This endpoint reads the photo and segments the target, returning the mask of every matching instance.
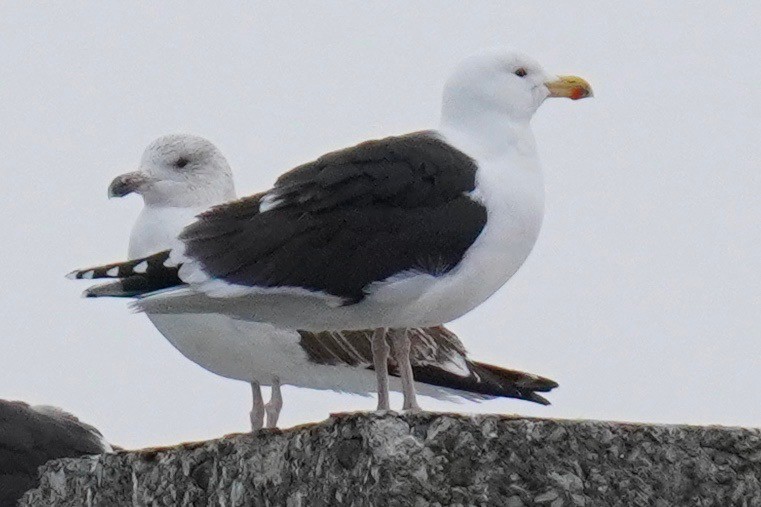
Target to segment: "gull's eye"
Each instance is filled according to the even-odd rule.
[[[525,77],[527,74],[527,72],[525,68],[521,67],[517,69],[514,72],[515,75],[521,77]]]
[[[175,163],[175,166],[179,168],[184,168],[189,162],[189,160],[188,159],[184,157],[180,157]]]

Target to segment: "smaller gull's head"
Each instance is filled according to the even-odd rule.
[[[182,207],[205,207],[225,202],[235,198],[235,193],[232,172],[227,161],[218,148],[211,142],[201,137],[189,135],[167,135],[154,140],[145,150],[141,160],[139,170],[118,176],[111,182],[108,192],[110,197],[122,197],[132,193],[140,194],[147,205]]]
[[[529,57],[514,51],[501,49],[485,51],[474,55],[462,61],[445,85],[443,104],[444,115],[456,121],[458,117],[497,116],[516,122],[528,121],[547,97],[566,97],[574,100],[592,96],[591,86],[584,80],[573,76],[557,76],[547,73],[536,61]]]

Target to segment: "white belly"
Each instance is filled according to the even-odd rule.
[[[154,325],[176,349],[189,359],[205,369],[223,377],[239,380],[269,384],[273,378],[306,363],[306,356],[298,344],[300,336],[295,332],[278,329],[268,324],[235,321],[229,317],[217,314],[162,315],[148,314],[149,318]]]
[[[218,314],[171,315],[153,315],[148,316],[152,323],[183,356],[210,372],[230,379],[258,383],[268,387],[276,376],[282,384],[308,388],[368,395],[376,391],[375,372],[363,366],[329,365],[311,363],[299,344],[300,338],[298,333],[281,329],[268,324],[240,321]],[[464,394],[430,385],[418,384],[418,393],[445,400],[453,395],[468,396]],[[390,390],[401,391],[400,381],[393,377],[390,381]]]

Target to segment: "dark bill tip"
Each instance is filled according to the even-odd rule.
[[[108,198],[123,197],[132,193],[138,192],[142,186],[147,182],[146,178],[141,172],[134,172],[118,176],[110,183],[108,190]]]

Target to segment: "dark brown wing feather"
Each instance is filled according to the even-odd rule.
[[[458,337],[443,326],[410,329],[411,349],[411,361],[415,381],[451,389],[482,397],[511,397],[543,404],[550,403],[536,392],[547,392],[558,386],[556,382],[533,374],[498,367],[469,360],[465,349]],[[373,369],[371,342],[373,331],[313,332],[300,331],[300,344],[312,362],[319,364],[344,365]],[[392,355],[389,359],[389,373],[398,377],[397,365]]]

